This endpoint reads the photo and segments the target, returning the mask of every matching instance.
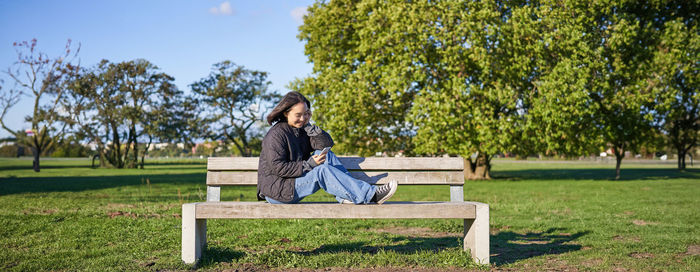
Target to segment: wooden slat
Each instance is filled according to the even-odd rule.
[[[377,171],[368,171],[364,172],[350,171],[351,175],[356,178],[372,184],[384,184],[391,180],[397,180],[400,184],[411,185],[409,184],[438,185],[464,185],[464,175],[463,171],[443,171],[421,172],[399,172]],[[219,172],[209,171],[207,174],[207,185],[213,185],[217,186],[224,185],[257,185],[257,172],[248,171],[244,172],[240,171],[223,171]]]
[[[450,171],[428,172],[398,172],[376,171],[367,171],[361,172],[355,171],[351,171],[351,176],[372,184],[383,184],[393,180],[397,180],[399,184],[409,185],[413,184],[417,185],[421,184],[426,185],[464,185],[464,175],[463,171]]]
[[[339,157],[344,166],[349,170],[445,170],[464,170],[464,163],[462,157],[413,157],[405,158],[369,157],[365,158],[359,157]],[[210,171],[249,171],[258,169],[258,157],[214,157],[209,158],[207,168]]]
[[[211,218],[266,219],[275,218],[280,219],[301,218],[334,218],[338,219],[379,218],[411,219],[416,218],[454,218],[473,219],[476,215],[476,203],[472,202],[388,202],[382,205],[371,204],[361,205],[330,203],[314,203],[284,204],[280,205],[263,202],[207,202],[196,204],[196,219]]]
[[[235,171],[224,171],[220,172],[208,171],[207,176],[206,184],[219,186],[220,185],[256,185],[258,177],[256,172],[249,171],[245,172]]]
[[[240,170],[252,170],[257,171],[259,158],[257,157],[210,157],[208,160],[207,170],[210,171]]]
[[[462,171],[464,168],[464,163],[462,157],[450,157],[446,158],[442,157],[410,157],[398,158],[376,157],[369,157],[365,158],[359,157],[339,157],[344,166],[349,170],[419,170],[423,171],[428,170],[457,170]]]

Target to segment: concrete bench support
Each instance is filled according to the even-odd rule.
[[[486,204],[480,203],[476,203],[476,213],[477,215],[475,219],[464,219],[464,250],[469,251],[474,261],[480,264],[489,264],[490,262],[489,212],[489,206]]]
[[[206,248],[206,219],[196,219],[196,203],[189,203],[187,204],[183,204],[182,209],[182,259],[185,263],[192,264],[196,263],[201,258],[203,249]]]

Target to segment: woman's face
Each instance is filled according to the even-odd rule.
[[[284,114],[287,119],[287,123],[291,126],[296,128],[300,128],[304,126],[309,121],[310,117],[310,112],[305,102],[301,102],[291,107],[289,111],[285,112]]]

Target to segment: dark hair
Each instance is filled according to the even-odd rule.
[[[267,122],[271,125],[274,123],[282,121],[287,121],[286,116],[284,116],[284,112],[289,112],[290,108],[299,103],[304,102],[310,110],[311,106],[309,100],[300,93],[295,91],[293,91],[286,94],[281,100],[273,109],[267,117]]]

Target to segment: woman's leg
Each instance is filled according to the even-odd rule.
[[[304,198],[312,194],[317,191],[321,188],[315,180],[314,178],[311,178],[313,170],[305,175],[296,179],[295,181],[294,196],[292,200],[288,202],[284,202],[280,201],[267,197],[266,198],[267,201],[272,204],[295,204],[300,202]]]
[[[344,173],[350,176],[351,176],[350,172],[347,170],[339,159],[335,154],[334,152],[330,151],[329,151],[326,156],[326,161],[323,163],[334,167],[340,170]],[[336,200],[340,203],[354,203],[353,201],[337,196],[336,195]],[[320,154],[321,150],[317,150],[314,154],[316,155]]]
[[[300,198],[307,196],[321,188],[327,192],[335,196],[338,201],[342,203],[342,200],[349,200],[356,204],[370,203],[377,187],[360,180],[354,178],[337,168],[328,164],[323,164],[316,167],[305,175],[296,179],[297,187],[303,186],[302,190],[297,191]]]
[[[300,177],[295,180],[295,192],[294,199],[289,202],[282,202],[272,199],[268,199],[268,202],[275,204],[291,204],[300,202],[304,198],[312,194],[322,188],[327,192],[335,196],[338,202],[343,203],[343,200],[347,200],[357,204],[370,203],[378,187],[370,184],[358,179],[353,178],[334,153],[329,151],[326,157],[326,161],[324,164],[317,166],[311,171]],[[316,150],[315,155],[321,152]]]
[[[344,167],[342,163],[336,155],[331,151],[329,151],[326,156],[326,160],[324,164],[327,164],[337,168],[343,172],[349,175],[350,175],[349,171]],[[320,150],[318,150],[314,152],[315,155],[320,154]]]

